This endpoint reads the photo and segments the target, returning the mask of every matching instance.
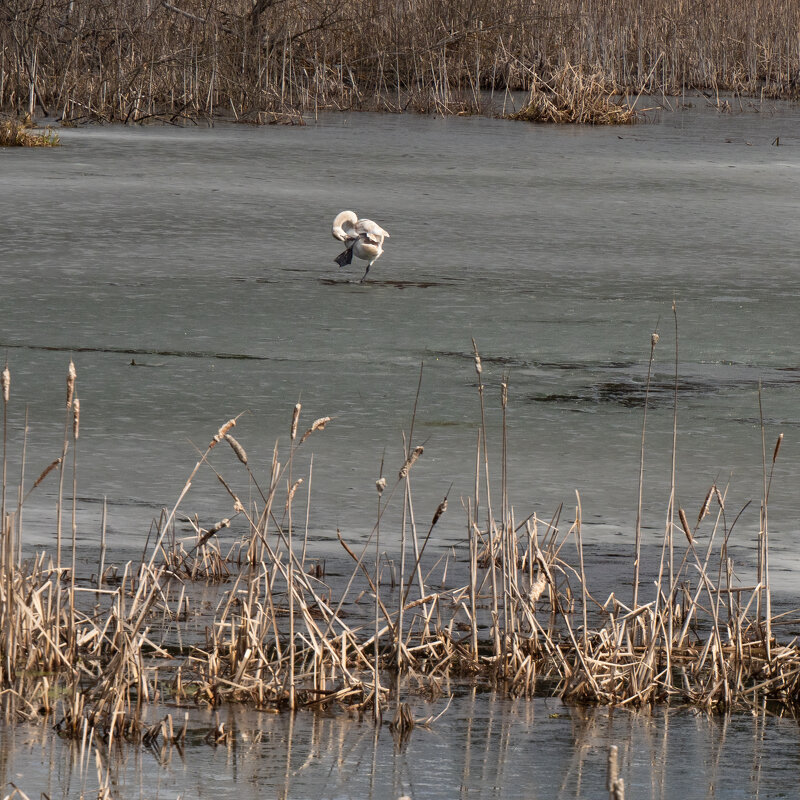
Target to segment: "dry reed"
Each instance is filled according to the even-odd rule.
[[[300,558],[293,542],[293,506],[306,482],[291,473],[301,469],[303,443],[326,426],[318,420],[298,439],[299,403],[291,421],[288,459],[281,465],[279,441],[264,486],[255,479],[241,445],[228,434],[236,418],[221,426],[198,461],[176,503],[155,522],[148,555],[109,576],[102,554],[96,581],[77,575],[42,552],[24,562],[20,556],[21,510],[5,513],[0,552],[0,680],[8,719],[51,718],[62,735],[107,746],[123,740],[164,747],[181,744],[187,729],[175,733],[171,716],[154,724],[146,722],[146,709],[158,699],[179,707],[241,702],[263,709],[371,709],[377,721],[390,697],[396,704],[391,728],[401,740],[425,720],[415,720],[402,696],[411,690],[437,697],[446,678],[493,684],[513,696],[553,691],[568,700],[625,706],[677,700],[708,709],[750,708],[768,698],[796,710],[800,705],[800,645],[776,638],[780,619],[771,617],[766,519],[772,471],[780,450],[780,437],[765,468],[757,582],[752,587],[735,584],[729,546],[738,517],[731,520],[725,492],[712,485],[692,527],[686,510],[676,504],[664,534],[675,559],[661,572],[653,596],[627,605],[614,595],[597,604],[586,580],[580,496],[570,526],[532,514],[519,523],[508,495],[507,441],[508,376],[501,383],[503,422],[499,503],[492,505],[486,424],[481,422],[477,444],[475,496],[465,501],[468,546],[464,551],[466,580],[448,588],[443,575],[434,591],[421,567],[432,532],[447,509],[447,496],[431,514],[426,536],[418,538],[411,480],[423,447],[412,447],[414,417],[392,480],[379,473],[377,521],[359,553],[339,538],[354,567],[348,580],[330,587]],[[192,481],[200,469],[213,470],[232,510],[210,525],[180,510],[189,500]],[[402,502],[404,540],[411,556],[401,561],[399,580],[386,585],[378,539],[387,509]],[[243,472],[259,500],[245,504],[211,459]],[[342,610],[356,588],[375,600],[362,620]],[[192,586],[217,587],[215,608],[204,611]],[[486,388],[480,356],[473,347],[483,419]],[[206,739],[213,745],[226,741],[231,734],[219,723]],[[176,520],[189,522],[191,535],[179,537]],[[577,564],[567,562],[565,544],[576,547]],[[235,459],[215,445],[228,440]],[[62,454],[35,483],[63,461]],[[366,561],[374,546],[375,565]]]
[[[96,0],[7,0],[0,12],[0,109],[21,113],[52,115],[67,123],[82,120],[141,122],[157,118],[172,123],[224,115],[241,121],[303,123],[304,116],[321,110],[362,109],[450,114],[493,113],[508,91],[531,92],[537,76],[548,83],[570,63],[631,94],[678,94],[686,90],[727,91],[759,96],[796,97],[800,86],[800,6],[790,0],[766,0],[757,4],[724,2],[709,6],[665,0],[584,3],[577,0],[424,2],[388,5],[372,0],[339,3],[262,0],[220,0],[212,5],[195,0],[128,0],[110,5]]]
[[[519,111],[509,115],[510,119],[548,123],[569,123],[603,125],[633,124],[642,116],[632,106],[617,97],[620,92],[617,86],[606,81],[601,73],[586,74],[583,69],[567,63],[563,68],[554,73],[550,81],[544,81],[535,76],[527,104]]]
[[[49,126],[37,130],[29,115],[24,117],[5,117],[0,119],[0,146],[41,147],[51,147],[58,146],[60,142],[58,134]]]

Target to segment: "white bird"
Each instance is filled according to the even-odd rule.
[[[332,228],[332,234],[335,239],[345,242],[346,248],[335,260],[340,267],[348,265],[352,262],[353,256],[369,262],[360,282],[365,280],[370,269],[383,252],[383,243],[385,238],[390,238],[389,233],[372,220],[366,219],[359,220],[354,212],[347,210],[338,214],[334,220]]]

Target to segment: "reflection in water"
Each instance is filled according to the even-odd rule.
[[[455,798],[603,798],[609,745],[616,744],[620,750],[620,773],[626,784],[626,796],[638,800],[669,800],[673,798],[764,798],[787,795],[800,767],[800,737],[796,720],[770,715],[764,707],[750,715],[711,716],[685,709],[628,710],[567,706],[555,700],[510,701],[469,688],[454,699],[446,714],[430,729],[415,727],[407,744],[400,747],[385,724],[379,731],[370,720],[339,714],[260,714],[235,708],[222,709],[220,716],[231,736],[217,746],[204,741],[215,723],[213,712],[191,711],[185,750],[174,746],[157,751],[127,745],[108,756],[103,748],[85,747],[58,739],[50,728],[26,725],[3,730],[0,745],[0,784],[8,790],[12,783],[32,797],[41,792],[52,798],[96,797],[98,786],[108,785],[112,797],[133,798],[296,798],[394,800],[402,796],[448,800]],[[416,716],[427,716],[445,706],[443,700],[418,706]],[[153,721],[169,711],[178,717],[180,711],[154,708]]]

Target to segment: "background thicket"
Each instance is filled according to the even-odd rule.
[[[484,90],[528,90],[535,81],[547,81],[568,65],[583,68],[625,91],[674,94],[693,88],[792,97],[800,87],[800,3],[794,0],[506,0],[160,0],[3,0],[0,4],[0,106],[2,110],[131,121],[158,115],[176,118],[218,114],[252,118],[333,108],[474,112],[486,110]]]

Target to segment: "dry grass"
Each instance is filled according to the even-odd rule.
[[[567,64],[553,75],[550,81],[543,81],[535,78],[527,105],[519,111],[509,115],[510,119],[546,123],[567,123],[601,125],[633,124],[643,117],[633,107],[619,98],[620,90],[616,85],[608,83],[600,73],[587,74],[583,69]]]
[[[58,146],[60,143],[58,134],[48,126],[42,130],[37,130],[29,115],[21,118],[13,117],[0,118],[0,146],[43,147],[49,147]]]
[[[160,747],[181,746],[187,728],[175,729],[171,715],[155,724],[145,722],[147,707],[157,699],[178,706],[247,703],[261,709],[370,709],[378,721],[391,703],[393,731],[402,739],[417,723],[402,699],[409,688],[436,697],[448,678],[489,683],[514,696],[553,691],[565,699],[625,706],[678,700],[708,709],[749,708],[768,697],[793,709],[800,707],[800,645],[777,637],[781,619],[771,615],[767,513],[771,473],[779,454],[780,438],[769,461],[766,456],[756,585],[742,586],[736,582],[729,550],[737,517],[730,512],[725,490],[713,484],[695,518],[679,507],[670,505],[657,583],[651,597],[628,604],[613,594],[600,604],[590,590],[584,558],[580,495],[568,522],[531,515],[519,522],[508,494],[506,458],[508,387],[503,379],[500,398],[503,417],[500,489],[490,473],[486,425],[481,423],[474,497],[462,498],[468,531],[460,562],[467,581],[446,582],[447,566],[433,588],[426,546],[448,507],[447,498],[424,515],[412,504],[412,479],[426,452],[413,444],[413,419],[405,451],[377,482],[378,511],[372,534],[357,552],[340,536],[344,551],[353,562],[352,573],[330,586],[311,558],[294,516],[307,520],[308,505],[296,516],[292,509],[312,481],[301,455],[331,421],[326,417],[303,423],[300,403],[293,409],[287,444],[277,443],[263,484],[257,480],[243,446],[231,433],[237,419],[227,420],[210,439],[173,506],[155,522],[145,557],[115,573],[104,567],[104,538],[97,577],[76,576],[73,538],[72,567],[60,567],[61,552],[22,561],[20,545],[25,494],[20,490],[16,509],[6,509],[0,555],[0,678],[8,718],[54,720],[60,734],[109,747],[122,739]],[[223,515],[208,525],[181,509],[191,502],[191,487],[200,470],[212,470],[224,492]],[[387,577],[377,540],[387,509],[399,506],[403,518],[398,579]],[[57,467],[76,460],[77,426],[67,427]],[[482,420],[485,401],[483,367],[476,348],[475,361]],[[208,736],[210,744],[225,742],[229,734],[221,723]],[[375,611],[360,615],[354,613],[355,593]],[[76,390],[74,371],[69,371],[68,403]],[[177,522],[189,522],[191,533],[179,536]],[[28,494],[51,477],[48,466]],[[203,603],[192,587],[203,586]]]
[[[446,113],[495,113],[507,90],[529,92],[537,79],[549,83],[570,63],[629,93],[675,94],[694,89],[774,97],[797,97],[800,86],[800,6],[791,0],[694,5],[674,0],[522,1],[456,0],[391,4],[370,0],[310,0],[217,0],[213,4],[196,0],[125,0],[111,5],[94,0],[8,0],[0,13],[0,109],[57,116],[63,120],[142,121],[157,119],[173,123],[221,115],[250,121],[296,122],[323,109],[360,109]]]

